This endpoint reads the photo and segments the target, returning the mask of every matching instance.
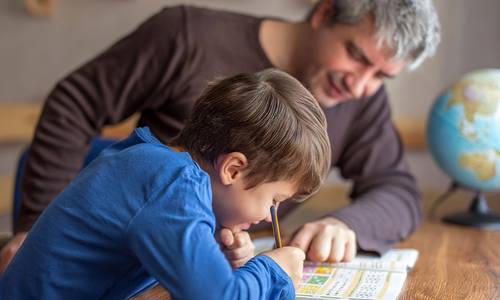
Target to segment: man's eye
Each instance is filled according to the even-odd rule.
[[[391,78],[393,77],[388,77],[386,74],[382,73],[376,73],[375,77],[380,80],[392,79]]]
[[[354,48],[352,44],[350,44],[347,46],[349,55],[355,60],[358,61],[362,61],[362,57],[360,53]]]
[[[362,58],[360,54],[356,51],[352,51],[351,53],[351,57],[357,61],[362,62]]]

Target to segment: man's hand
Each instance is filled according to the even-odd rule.
[[[249,234],[245,231],[233,232],[225,227],[218,232],[216,237],[220,245],[223,252],[233,268],[235,269],[240,267],[244,265],[247,261],[254,257],[254,250],[255,248],[251,240]]]
[[[12,259],[19,249],[24,241],[27,235],[27,232],[19,232],[11,238],[11,240],[4,246],[0,252],[0,273],[3,273]]]
[[[355,233],[344,223],[339,220],[332,217],[327,217],[317,221],[305,224],[296,232],[288,245],[300,248],[306,253],[309,260],[320,262],[326,261],[333,262],[338,262],[342,261],[346,262],[352,260],[356,254],[356,242]]]

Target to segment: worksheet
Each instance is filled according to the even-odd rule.
[[[304,267],[302,280],[296,291],[297,299],[376,299],[387,300],[396,299],[403,287],[407,274],[414,265],[418,257],[418,251],[414,249],[392,249],[382,256],[358,255],[353,261],[346,263],[321,263],[305,262]],[[254,244],[256,248],[256,254],[272,249],[274,245],[274,239],[266,237],[254,240]]]

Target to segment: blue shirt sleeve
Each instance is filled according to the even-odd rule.
[[[295,293],[291,279],[272,259],[266,256],[258,256],[249,261],[245,266],[233,271],[214,238],[215,219],[213,214],[209,179],[206,174],[192,167],[185,167],[172,183],[158,189],[134,217],[127,228],[127,241],[130,249],[147,271],[161,283],[171,294],[174,299],[218,299],[294,299]]]

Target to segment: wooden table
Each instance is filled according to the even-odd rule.
[[[416,248],[420,253],[419,258],[415,266],[409,274],[399,299],[471,299],[475,300],[488,299],[500,299],[500,231],[491,231],[475,229],[456,225],[450,225],[434,220],[428,219],[409,239],[396,245],[397,248]],[[301,224],[308,219],[317,217],[311,212],[322,213],[332,204],[321,200],[326,195],[339,194],[343,191],[330,191],[319,193],[317,197],[321,199],[309,202],[299,213],[293,212],[292,221],[284,220],[285,230],[291,232],[292,224]],[[469,195],[460,194],[441,206],[438,211],[438,217],[451,212],[465,210],[470,202]],[[171,299],[162,287],[157,286],[140,295],[134,299]],[[432,200],[436,198],[436,193],[424,195],[424,211],[428,212]],[[499,213],[500,199],[494,199],[489,203]],[[336,202],[342,204],[341,200]]]
[[[426,222],[418,231],[407,240],[399,244],[398,247],[419,249],[420,255],[414,268],[409,274],[405,287],[399,299],[500,299],[500,231],[488,231],[468,228],[456,225],[450,225],[434,222]]]
[[[409,275],[399,299],[500,299],[500,231],[486,231],[428,221],[424,223],[422,227],[407,240],[396,246],[403,248],[415,248],[419,250],[420,255],[416,265]],[[145,292],[135,299],[170,299],[163,289],[158,286]]]

